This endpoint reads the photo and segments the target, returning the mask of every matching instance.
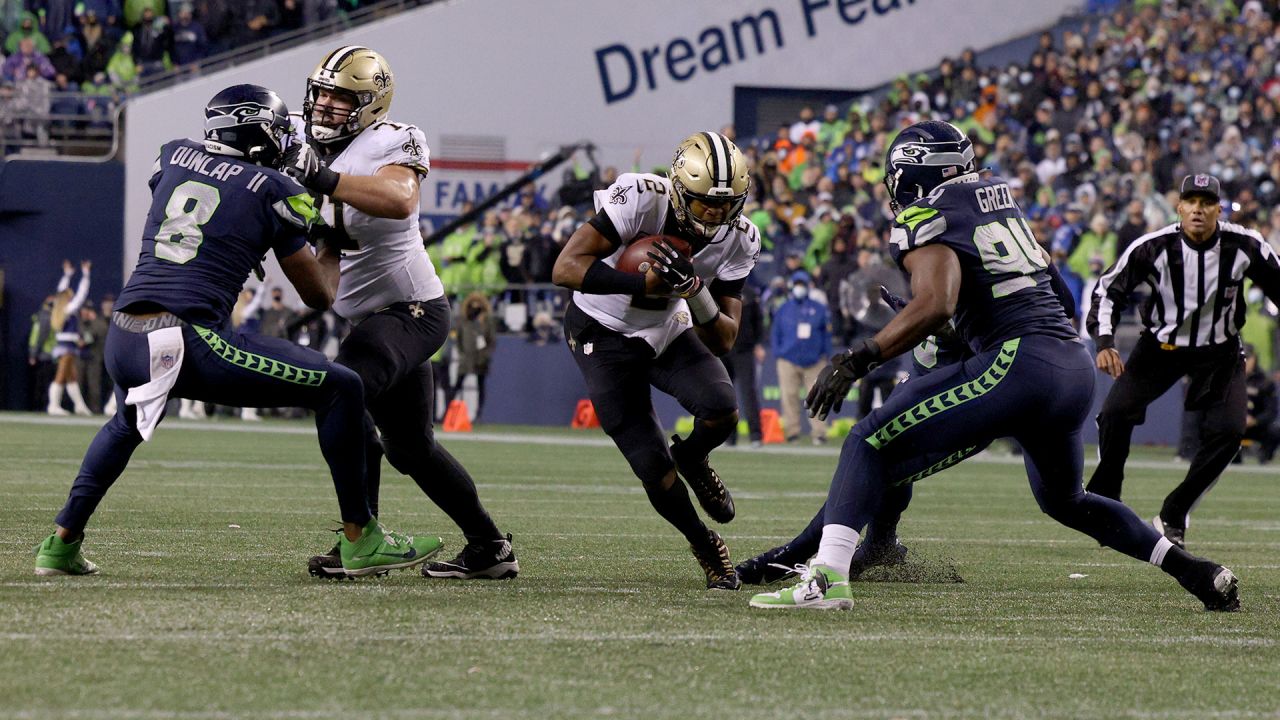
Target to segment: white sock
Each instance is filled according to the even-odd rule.
[[[48,389],[48,411],[53,412],[61,409],[61,405],[65,386],[62,383],[52,382]]]
[[[835,570],[842,575],[847,575],[850,567],[851,561],[859,541],[859,534],[850,527],[836,524],[824,525],[818,551],[814,559],[815,564],[822,565]]]
[[[72,401],[77,414],[89,414],[89,409],[84,400],[77,381],[66,384],[66,392]]]
[[[1157,567],[1161,567],[1168,550],[1174,547],[1173,543],[1162,535],[1157,542],[1149,559],[1149,563]]]

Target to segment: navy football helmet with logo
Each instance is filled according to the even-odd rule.
[[[260,165],[275,167],[286,148],[290,130],[289,111],[282,99],[273,91],[257,85],[242,84],[226,88],[213,97],[206,106],[204,140],[205,149],[211,153],[244,158]]]
[[[939,121],[923,121],[905,128],[889,146],[886,156],[884,182],[889,193],[891,208],[896,215],[910,204],[929,194],[939,185],[958,176],[976,171],[972,143],[965,133],[950,123]]]

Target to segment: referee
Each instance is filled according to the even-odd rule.
[[[1177,210],[1181,221],[1138,238],[1102,276],[1094,291],[1086,328],[1097,341],[1097,367],[1116,379],[1098,417],[1101,458],[1086,490],[1119,500],[1133,427],[1144,422],[1147,406],[1185,376],[1190,379],[1185,402],[1187,410],[1204,410],[1200,444],[1184,480],[1168,496],[1152,525],[1181,548],[1191,512],[1237,453],[1246,422],[1247,392],[1239,331],[1245,320],[1243,281],[1249,279],[1274,301],[1280,301],[1280,263],[1275,252],[1256,231],[1220,220],[1220,182],[1212,175],[1198,174],[1183,178]],[[1133,291],[1145,284],[1151,293],[1140,311],[1144,328],[1126,366],[1114,346],[1115,329]]]

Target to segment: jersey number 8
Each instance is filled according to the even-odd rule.
[[[175,188],[165,208],[166,218],[157,232],[155,246],[155,257],[179,264],[184,264],[195,258],[203,241],[203,232],[201,227],[209,221],[220,203],[220,194],[216,187],[195,181],[187,181]]]

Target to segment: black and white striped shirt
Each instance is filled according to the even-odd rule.
[[[1218,345],[1235,339],[1245,318],[1242,284],[1247,277],[1274,301],[1280,299],[1280,258],[1258,232],[1235,224],[1219,221],[1216,236],[1196,247],[1183,234],[1177,223],[1137,238],[1101,277],[1093,292],[1093,303],[1087,319],[1087,330],[1095,338],[1099,349],[1114,347],[1114,331],[1134,289],[1144,284],[1149,286],[1151,294],[1140,310],[1144,329],[1162,344],[1183,348]]]

